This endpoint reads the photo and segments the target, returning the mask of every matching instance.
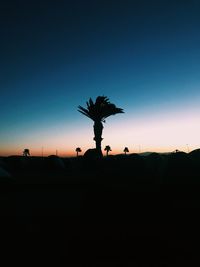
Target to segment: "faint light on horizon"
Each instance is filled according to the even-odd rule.
[[[121,127],[115,123],[108,125],[104,135],[107,144],[122,144],[117,146],[117,150],[122,149],[123,146],[129,146],[129,150],[138,151],[138,146],[148,149],[158,151],[173,151],[176,147],[183,150],[187,150],[185,145],[188,144],[192,150],[193,149],[200,147],[200,142],[199,138],[200,134],[200,112],[197,114],[186,114],[188,113],[180,114],[172,114],[168,116],[167,115],[163,116],[163,120],[161,115],[156,117],[143,118],[139,121],[130,118],[124,122],[121,122]]]
[[[160,114],[145,116],[138,118],[130,114],[124,115],[120,117],[114,116],[107,121],[104,125],[102,149],[107,145],[110,145],[112,149],[112,154],[121,153],[126,145],[129,149],[130,153],[136,152],[135,153],[148,151],[163,152],[168,152],[177,149],[187,152],[189,146],[190,151],[200,147],[200,142],[199,138],[200,134],[200,112],[199,112],[189,110],[184,112],[170,113]],[[75,124],[61,125],[58,127],[51,127],[47,129],[36,129],[33,131],[22,132],[22,136],[19,135],[14,137],[10,136],[7,141],[1,144],[0,155],[8,155],[17,154],[21,155],[24,148],[29,148],[32,155],[42,155],[41,148],[43,147],[44,156],[56,153],[57,149],[60,156],[71,155],[75,155],[75,147],[81,147],[83,155],[87,149],[96,147],[95,146],[92,121],[86,120],[83,122]]]

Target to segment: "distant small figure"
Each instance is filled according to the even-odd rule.
[[[104,150],[105,152],[106,150],[106,154],[108,157],[108,153],[111,151],[112,151],[110,146],[108,145],[107,145]]]
[[[128,147],[125,147],[124,150],[125,156],[127,152],[128,154],[129,152],[129,151]]]
[[[27,156],[25,157],[30,156],[30,152],[29,149],[24,149],[23,154],[23,156]]]
[[[78,158],[78,153],[83,151],[80,149],[82,148],[78,147],[76,149],[77,156]]]

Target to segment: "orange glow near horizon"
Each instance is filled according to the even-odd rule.
[[[115,154],[122,153],[125,146],[129,148],[130,153],[136,153],[149,151],[160,152],[170,152],[176,149],[187,152],[196,149],[200,147],[200,122],[200,113],[184,112],[186,113],[159,114],[155,116],[151,115],[152,116],[135,119],[135,117],[130,118],[118,117],[114,117],[104,124],[102,147],[103,153],[105,145],[110,145],[112,150],[111,154]],[[27,133],[21,137],[17,137],[8,143],[1,144],[0,155],[4,156],[13,155],[22,155],[23,148],[29,148],[32,156],[48,155],[57,154],[62,157],[67,156],[75,156],[76,152],[75,151],[76,147],[81,147],[82,151],[81,155],[89,148],[94,148],[95,144],[93,140],[93,125],[91,120],[89,123],[83,120],[83,123],[77,123],[70,128],[65,126],[55,127],[44,130]]]
[[[102,152],[106,156],[105,146],[109,145],[111,149],[110,155],[122,154],[125,147],[129,148],[129,153],[160,152],[172,152],[176,150],[187,152],[200,148],[200,0],[186,1],[124,1],[92,1],[82,1],[58,1],[53,4],[46,5],[42,4],[38,7],[33,6],[32,1],[18,1],[14,4],[9,1],[0,6],[1,15],[1,47],[2,53],[0,61],[1,76],[0,81],[0,156],[22,155],[24,149],[29,149],[31,156],[42,156],[57,155],[61,157],[76,157],[76,148],[81,147],[81,156],[89,149],[95,147],[93,128],[93,121],[80,112],[80,106],[89,111],[84,114],[93,117],[101,117],[99,105],[109,114],[116,111],[112,105],[107,109],[108,101],[125,113],[117,113],[106,118],[102,135]],[[105,103],[99,101],[99,96],[103,96],[107,99]],[[94,111],[89,107],[96,103]]]

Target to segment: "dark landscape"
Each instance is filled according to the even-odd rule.
[[[9,233],[17,234],[17,240],[20,241],[17,246],[19,261],[27,264],[40,262],[46,266],[50,263],[60,266],[117,266],[121,265],[126,266],[178,266],[194,264],[198,260],[199,222],[199,211],[200,197],[199,193],[200,179],[199,171],[200,161],[200,149],[187,154],[183,152],[172,153],[167,155],[155,153],[143,157],[137,154],[108,156],[99,160],[84,157],[70,158],[60,158],[56,156],[43,157],[22,157],[18,156],[2,157],[0,161],[0,167],[9,173],[11,177],[1,177],[1,189],[5,191],[1,195],[3,206],[2,220]],[[13,224],[15,217],[17,229]]]
[[[0,5],[0,219],[1,224],[0,239],[1,243],[0,260],[0,267],[13,266],[71,266],[75,267],[86,266],[170,267],[183,266],[191,267],[200,266],[200,138],[200,4],[198,0],[41,0],[1,0]]]

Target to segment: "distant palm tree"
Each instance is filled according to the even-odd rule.
[[[106,150],[106,154],[108,157],[108,153],[111,151],[112,151],[110,146],[108,145],[107,145],[104,150],[105,152]]]
[[[97,152],[101,158],[103,155],[101,149],[102,135],[103,127],[103,123],[108,116],[114,115],[118,113],[124,113],[123,109],[119,108],[117,108],[114,104],[110,103],[108,98],[105,96],[98,96],[96,99],[95,104],[91,98],[90,98],[88,102],[86,102],[87,106],[87,108],[83,108],[82,106],[78,106],[78,111],[89,118],[94,121],[94,127],[93,125],[94,131],[94,140],[96,143],[96,148]]]
[[[78,147],[76,149],[77,156],[78,158],[78,153],[83,151],[80,149],[82,148]]]
[[[125,154],[129,152],[129,151],[128,147],[125,147],[124,150],[125,155],[127,155]]]
[[[29,149],[24,149],[23,154],[23,156],[30,156],[30,152]]]

